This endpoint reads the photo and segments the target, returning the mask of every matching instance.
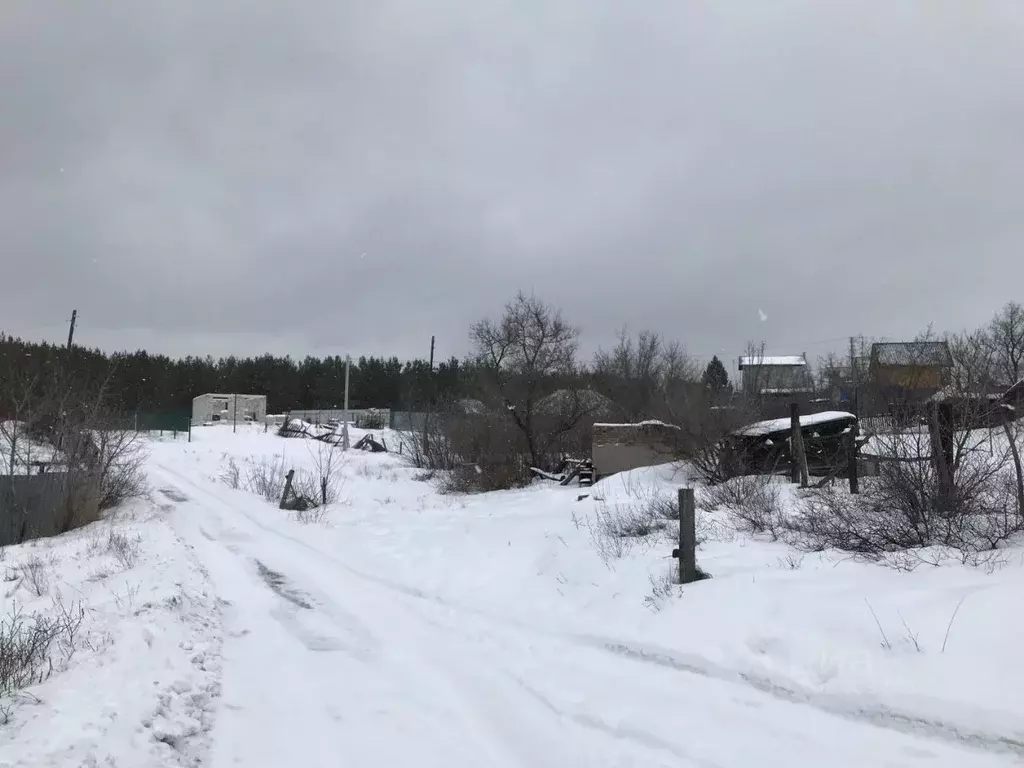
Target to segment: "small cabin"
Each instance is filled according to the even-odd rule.
[[[738,366],[742,376],[743,391],[746,395],[756,397],[805,395],[814,391],[805,355],[791,356],[779,356],[749,355],[740,357]]]

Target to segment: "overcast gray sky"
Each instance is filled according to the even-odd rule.
[[[171,353],[425,354],[433,332],[441,357],[467,351],[467,326],[523,288],[560,307],[582,330],[585,349],[609,344],[622,324],[661,331],[701,356],[737,356],[749,340],[764,340],[771,352],[822,354],[851,334],[905,338],[932,322],[943,330],[982,323],[1005,301],[1024,300],[1024,5],[1020,0],[647,0],[441,0],[437,1],[249,0],[5,0],[0,18],[0,330],[60,341],[72,307],[79,309],[81,344]]]

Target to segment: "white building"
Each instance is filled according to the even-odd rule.
[[[222,422],[235,423],[237,409],[237,420],[240,424],[249,421],[263,421],[267,412],[267,400],[265,395],[243,394],[229,394],[207,393],[194,398],[192,410],[192,423],[197,424]]]

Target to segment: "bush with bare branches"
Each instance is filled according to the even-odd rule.
[[[283,493],[287,468],[283,457],[262,457],[258,459],[251,457],[245,460],[242,470],[242,487],[246,490],[276,504],[279,502]]]
[[[722,508],[737,526],[741,530],[753,533],[764,533],[770,535],[773,540],[778,539],[787,522],[779,485],[771,475],[744,475],[701,489],[702,502],[712,509]]]
[[[947,483],[940,475],[926,431],[911,429],[874,439],[873,450],[884,455],[877,477],[864,479],[860,494],[855,497],[841,488],[828,487],[809,492],[792,525],[796,544],[811,549],[835,548],[870,556],[932,546],[948,547],[967,554],[989,550],[1024,532],[1024,518],[1018,505],[1016,477],[1009,467],[1007,446],[999,444],[987,430],[974,430],[957,433],[951,477]]]
[[[298,492],[305,497],[316,499],[322,507],[335,502],[340,498],[343,483],[343,469],[346,463],[346,455],[336,444],[317,440],[307,442],[307,447],[313,463],[312,474],[305,472],[300,473]]]
[[[85,619],[85,611],[81,604],[75,603],[68,605],[58,598],[54,600],[54,610],[51,615],[35,613],[28,617],[16,604],[10,614],[0,618],[0,699],[26,687],[40,683],[52,674],[55,662],[66,664],[75,653],[78,643],[78,637]],[[6,722],[8,712],[0,707],[0,714]]]
[[[31,554],[24,562],[21,567],[24,583],[35,596],[40,597],[44,595],[49,591],[50,577],[50,566],[39,554]]]

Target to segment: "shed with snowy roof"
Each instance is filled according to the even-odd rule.
[[[739,357],[739,369],[742,375],[743,392],[749,396],[787,396],[808,394],[813,391],[810,373],[805,355],[770,355],[756,354]]]

